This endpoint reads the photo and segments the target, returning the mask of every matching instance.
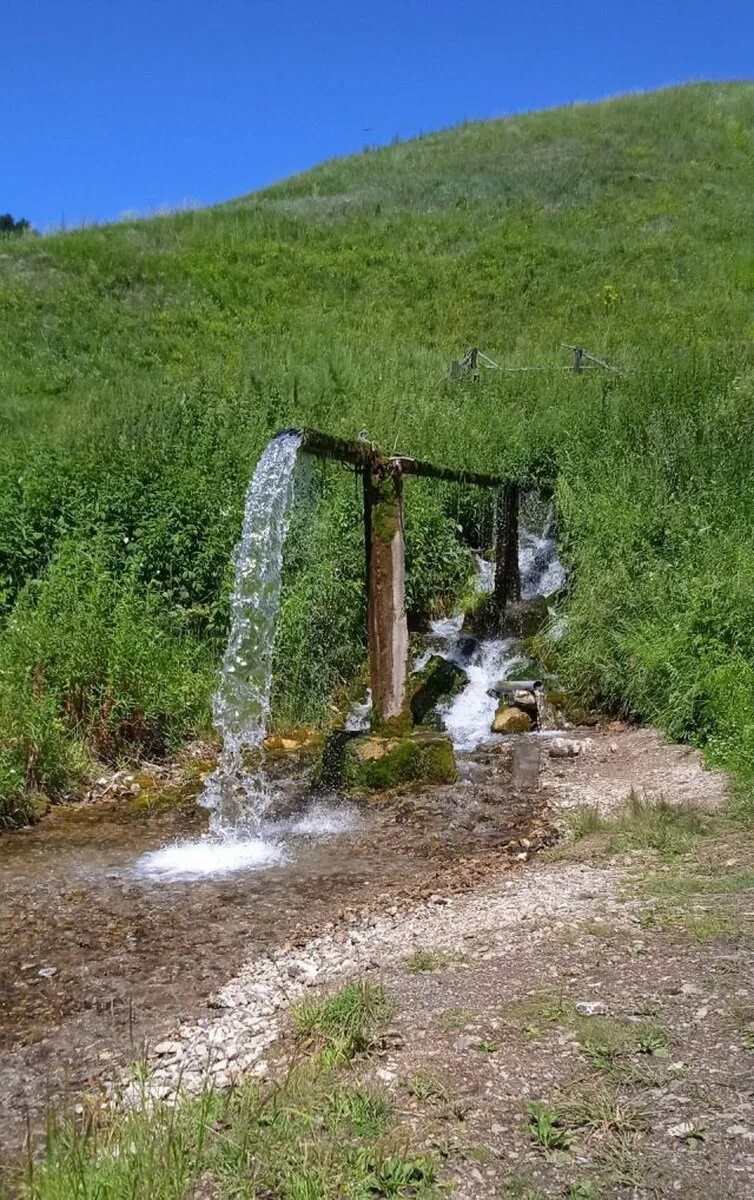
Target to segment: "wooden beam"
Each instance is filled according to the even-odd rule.
[[[346,440],[309,428],[297,431],[302,435],[302,450],[318,457],[342,462],[355,466],[357,470],[367,470],[377,462],[383,462],[402,474],[426,477],[464,484],[494,488],[500,488],[506,481],[500,476],[440,467],[426,461],[400,455],[384,458],[376,446],[367,440],[359,441]]]

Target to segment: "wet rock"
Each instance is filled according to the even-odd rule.
[[[422,723],[439,702],[451,699],[468,683],[468,676],[464,670],[455,663],[447,660],[438,655],[433,655],[422,670],[411,677],[410,684],[410,705],[412,721],[417,725]]]
[[[523,709],[504,704],[499,707],[492,724],[492,732],[505,734],[522,733],[530,731],[533,723],[531,717]]]
[[[457,771],[452,744],[449,739],[430,732],[418,732],[399,738],[359,737],[348,742],[343,756],[342,781],[347,788],[359,791],[376,791],[389,789],[401,783],[420,782],[450,783],[456,781]]]

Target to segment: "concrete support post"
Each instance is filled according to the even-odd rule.
[[[408,629],[405,605],[405,547],[402,478],[400,469],[377,460],[365,474],[365,534],[369,548],[368,569],[368,633],[372,705],[372,729],[380,733],[403,733],[410,727],[410,717],[406,695],[408,667]]]

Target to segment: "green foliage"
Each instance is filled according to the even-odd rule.
[[[24,218],[14,219],[11,213],[0,214],[0,239],[15,236],[20,236],[30,231],[31,227],[29,221]]]
[[[325,165],[259,194],[220,207],[46,237],[8,239],[0,263],[0,771],[4,821],[16,813],[27,782],[29,744],[40,747],[27,783],[57,793],[75,785],[84,748],[98,752],[103,697],[110,686],[106,750],[134,745],[130,715],[139,709],[136,744],[163,744],[206,723],[212,678],[227,627],[231,552],[239,532],[245,486],[264,443],[278,427],[313,425],[350,438],[363,428],[384,448],[458,467],[557,478],[564,555],[571,570],[567,636],[551,648],[552,665],[572,692],[589,702],[654,722],[740,774],[740,814],[749,817],[754,776],[754,530],[754,366],[751,351],[754,86],[717,84],[686,87],[459,128]],[[363,660],[363,572],[356,491],[346,475],[314,487],[310,533],[291,545],[276,665],[275,711],[280,720],[323,720],[332,690],[348,685]],[[482,541],[490,536],[487,502],[456,488],[407,480],[408,598],[414,618],[436,609],[467,583],[468,561],[456,526]],[[486,372],[479,382],[442,382],[450,359],[477,343],[504,367],[563,366],[563,342],[580,343],[623,368],[621,373],[550,371]],[[49,590],[61,601],[47,628],[36,622],[36,653],[55,682],[35,691],[28,654],[30,610]],[[73,571],[71,546],[88,553],[102,542],[109,548],[89,586]],[[105,633],[103,588],[110,591],[122,634]],[[55,626],[74,627],[67,667]],[[176,649],[157,655],[152,685],[143,676],[154,645]],[[66,706],[70,680],[83,690],[72,713]],[[98,640],[87,644],[88,604]]]
[[[299,1035],[307,1046],[315,1046],[320,1049],[327,1062],[334,1063],[346,1061],[375,1047],[394,1010],[381,985],[364,982],[350,983],[333,995],[324,999],[303,999],[295,1005],[292,1011],[294,1025]]]
[[[525,1104],[525,1110],[530,1119],[527,1128],[533,1140],[545,1151],[560,1150],[566,1150],[571,1142],[569,1132],[564,1126],[563,1115],[560,1110],[537,1101],[530,1101]]]
[[[669,859],[685,854],[694,848],[699,838],[709,830],[710,817],[699,809],[683,804],[673,804],[661,799],[645,798],[632,792],[626,807],[614,817],[602,818],[596,808],[588,806],[574,811],[570,817],[569,823],[575,840],[594,839],[594,848],[611,854],[633,850],[652,850]]]
[[[159,1104],[152,1108],[104,1117],[98,1113],[80,1123],[52,1122],[42,1160],[31,1165],[27,1179],[13,1192],[30,1200],[77,1200],[85,1196],[105,1196],[114,1200],[175,1200],[179,1197],[210,1194],[220,1200],[269,1196],[292,1200],[339,1200],[346,1195],[361,1200],[376,1196],[403,1200],[438,1197],[436,1164],[430,1157],[411,1155],[395,1135],[389,1103],[382,1097],[366,1092],[309,1062],[292,1071],[281,1085],[264,1087],[248,1082],[226,1093],[209,1090],[196,1099],[186,1098],[175,1109]]]

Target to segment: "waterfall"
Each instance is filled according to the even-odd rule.
[[[209,827],[213,833],[230,834],[257,832],[270,799],[269,785],[258,759],[265,734],[269,711],[276,623],[280,602],[283,549],[290,518],[294,492],[294,474],[301,437],[296,431],[280,434],[266,445],[247,490],[241,540],[235,550],[235,581],[231,599],[231,628],[223,659],[218,687],[213,699],[213,720],[224,741],[217,769],[208,777],[200,803],[212,810]]]

